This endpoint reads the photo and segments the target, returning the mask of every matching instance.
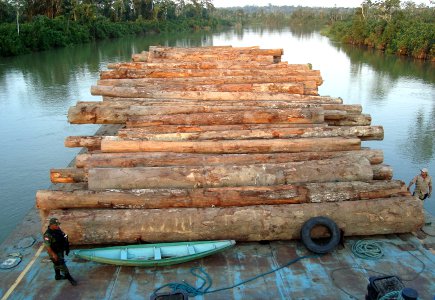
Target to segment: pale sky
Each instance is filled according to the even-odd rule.
[[[269,3],[273,5],[284,6],[284,5],[293,6],[303,6],[326,7],[335,7],[333,6],[342,7],[358,7],[364,0],[256,0],[213,0],[214,7],[229,7],[250,5],[263,6],[267,6]],[[430,6],[430,0],[416,0],[415,3],[418,4],[424,3],[425,5]],[[400,2],[406,2],[404,0]]]

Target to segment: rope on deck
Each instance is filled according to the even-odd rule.
[[[316,258],[322,255],[307,255],[298,257],[279,267],[250,278],[228,287],[225,287],[213,290],[209,290],[213,283],[212,279],[208,273],[201,267],[195,267],[190,269],[191,274],[196,277],[203,281],[200,287],[196,288],[183,280],[183,282],[174,282],[166,284],[154,290],[153,294],[155,294],[159,291],[165,288],[169,288],[172,289],[172,292],[179,291],[185,292],[191,297],[218,292],[231,289],[255,280],[275,272],[291,265],[303,259],[310,258]]]
[[[376,260],[384,256],[384,252],[383,251],[380,243],[375,241],[367,240],[359,240],[352,244],[352,253],[359,258]]]
[[[386,294],[380,298],[378,299],[381,300],[404,300],[404,297],[403,299],[401,291],[393,291]]]

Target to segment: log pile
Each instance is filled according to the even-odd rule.
[[[114,134],[102,136],[72,136],[65,139],[65,147],[84,147],[87,151],[76,156],[75,167],[51,170],[52,183],[66,183],[70,187],[37,191],[36,204],[44,221],[53,216],[59,217],[73,244],[101,244],[212,239],[235,239],[241,241],[254,241],[298,238],[301,225],[311,217],[322,215],[332,218],[347,235],[364,235],[407,232],[417,229],[423,222],[422,203],[411,196],[402,181],[393,179],[392,168],[383,163],[383,151],[361,147],[361,141],[384,139],[382,126],[372,126],[370,115],[362,113],[362,106],[343,104],[342,99],[318,95],[318,86],[323,82],[320,73],[306,65],[291,65],[281,61],[282,49],[236,48],[230,47],[174,48],[151,46],[149,50],[133,56],[133,61],[108,65],[108,71],[103,71],[97,84],[91,88],[92,94],[102,96],[102,102],[79,102],[68,111],[68,121],[73,124],[118,124],[122,127]]]

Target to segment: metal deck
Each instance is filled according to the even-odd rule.
[[[10,299],[149,299],[154,290],[168,283],[185,281],[196,287],[201,287],[202,280],[193,276],[190,271],[195,267],[202,267],[211,277],[212,285],[208,291],[229,287],[248,279],[286,264],[299,256],[312,255],[299,241],[279,241],[264,243],[238,243],[235,247],[225,251],[193,262],[161,268],[120,267],[89,262],[69,256],[66,262],[72,274],[79,283],[77,287],[71,286],[67,280],[55,281],[51,262],[43,248],[37,212],[33,209],[27,216],[20,227],[1,245],[0,252],[1,262],[11,253],[19,251],[22,255],[22,262],[12,269],[0,270],[0,292],[1,300]],[[394,275],[400,277],[405,285],[418,291],[421,299],[434,299],[435,293],[435,218],[428,216],[433,224],[423,228],[424,232],[408,234],[368,237],[361,238],[380,241],[385,254],[383,258],[376,260],[368,260],[355,257],[351,251],[351,244],[360,238],[347,238],[341,246],[332,253],[319,257],[303,259],[289,266],[234,288],[217,292],[207,293],[194,299],[364,299],[366,293],[369,276]],[[20,241],[29,236],[35,237],[36,241],[30,248],[19,248]]]

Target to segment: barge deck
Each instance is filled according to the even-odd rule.
[[[149,299],[156,289],[170,282],[186,282],[196,287],[200,287],[203,281],[191,274],[191,269],[199,267],[209,274],[212,281],[210,291],[232,286],[271,270],[276,269],[299,257],[312,254],[297,240],[290,241],[254,242],[239,243],[232,249],[195,261],[178,265],[158,268],[120,267],[95,263],[75,258],[70,255],[66,260],[71,272],[79,283],[76,287],[70,285],[68,281],[55,281],[51,262],[43,248],[39,217],[36,209],[32,209],[20,225],[2,244],[0,250],[0,257],[3,261],[9,254],[19,252],[22,256],[22,261],[16,267],[9,269],[0,269],[0,295],[2,300],[15,299]],[[427,220],[431,221],[432,225],[423,227],[423,231],[410,234],[396,234],[379,236],[346,238],[343,244],[332,253],[319,257],[304,258],[273,273],[263,276],[234,288],[197,296],[193,299],[364,299],[369,277],[387,275],[398,276],[406,286],[417,290],[421,299],[433,299],[435,294],[435,218],[427,214]],[[351,250],[353,243],[361,238],[380,242],[385,256],[377,260],[369,260],[356,257]],[[28,248],[22,248],[23,242],[33,238],[36,242]]]

